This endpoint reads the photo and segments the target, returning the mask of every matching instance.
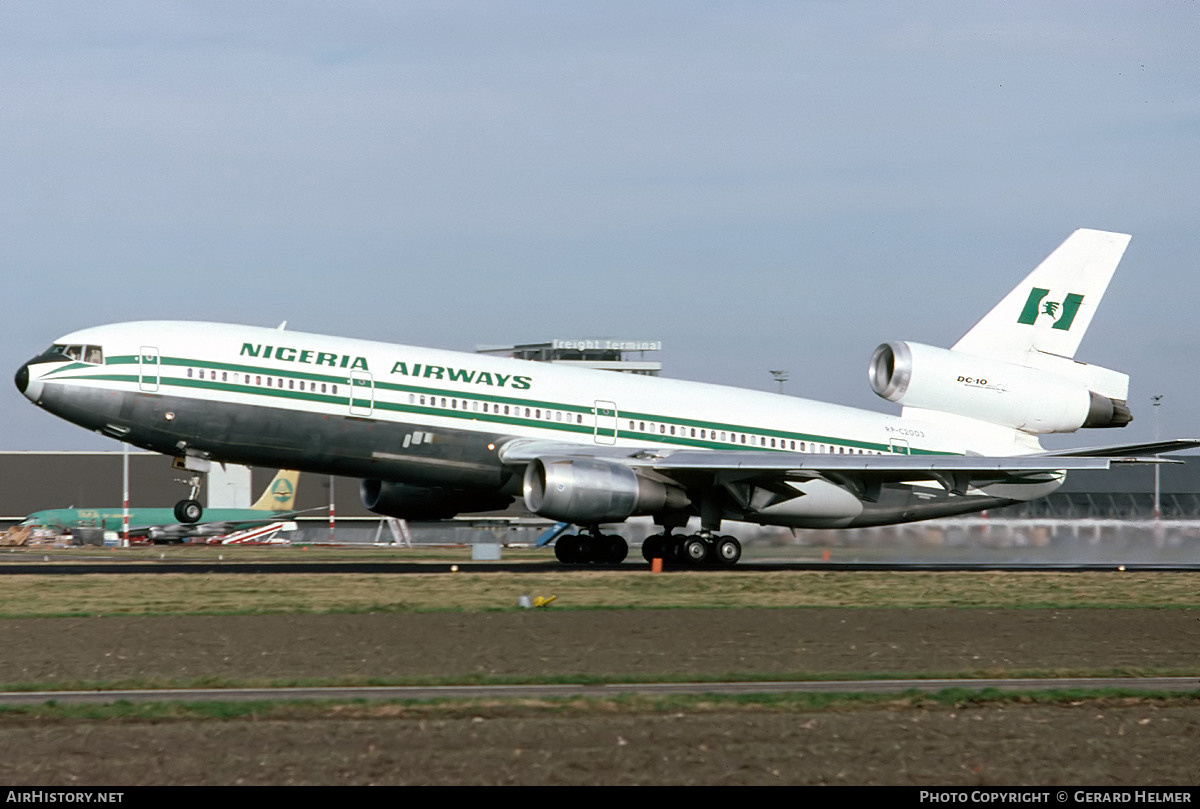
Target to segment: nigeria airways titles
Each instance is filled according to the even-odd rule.
[[[397,361],[392,364],[391,374],[431,380],[440,380],[498,387],[509,387],[519,390],[529,390],[533,379],[528,376],[459,368],[437,365]],[[244,342],[241,347],[240,356],[275,360],[370,372],[367,357],[282,346],[276,346]]]

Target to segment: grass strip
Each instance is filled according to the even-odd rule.
[[[516,610],[520,596],[556,596],[549,609],[795,608],[804,607],[1071,609],[1184,609],[1200,607],[1196,574],[1157,572],[832,572],[810,571],[748,572],[683,571],[656,575],[638,569],[560,573],[276,574],[139,574],[27,575],[6,577],[2,618],[132,615],[142,616],[359,613],[439,611],[474,612]]]
[[[798,693],[735,695],[632,695],[522,699],[457,699],[368,701],[364,700],[252,701],[169,701],[146,703],[121,701],[100,705],[77,705],[49,702],[35,706],[0,706],[0,725],[106,722],[222,721],[420,719],[478,719],[552,714],[582,717],[619,714],[709,713],[756,711],[782,713],[879,710],[894,711],[966,710],[1026,706],[1056,706],[1088,709],[1139,706],[1196,705],[1200,692],[1137,692],[1123,689],[999,691],[994,689],[975,690],[956,688],[933,693],[909,692],[901,694]]]

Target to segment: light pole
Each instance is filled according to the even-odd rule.
[[[788,371],[784,370],[770,370],[769,372],[779,385],[779,391],[782,395],[784,382],[788,380]]]
[[[1161,514],[1160,507],[1160,464],[1156,463],[1154,466],[1154,485],[1153,518],[1156,522],[1160,519]],[[1153,395],[1151,399],[1154,410],[1154,438],[1156,442],[1160,440],[1160,411],[1163,395]]]

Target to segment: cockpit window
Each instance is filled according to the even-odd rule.
[[[74,345],[54,344],[36,359],[43,361],[51,361],[67,359],[90,364],[103,365],[104,361],[102,346],[93,345]]]

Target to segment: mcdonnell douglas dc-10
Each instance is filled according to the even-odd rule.
[[[1069,470],[1107,468],[1116,461],[1154,462],[1156,453],[1200,446],[1192,439],[1050,452],[1039,446],[1039,435],[1129,424],[1127,375],[1072,359],[1131,237],[1122,234],[1079,229],[949,350],[911,342],[887,342],[876,349],[867,369],[872,390],[903,409],[892,415],[743,389],[265,328],[198,322],[133,322],[89,328],[67,334],[16,372],[16,385],[31,401],[61,418],[136,446],[170,455],[198,476],[214,461],[285,468],[360,478],[364,505],[378,514],[417,520],[504,509],[518,496],[534,514],[582,528],[556,541],[556,556],[566,563],[621,562],[629,550],[624,538],[601,533],[601,526],[647,514],[663,531],[642,544],[645,558],[733,564],[742,556],[738,539],[718,533],[725,520],[801,528],[876,526],[974,512],[1042,497],[1059,488]],[[182,521],[200,519],[194,498],[176,507]],[[698,516],[698,534],[674,535]]]

